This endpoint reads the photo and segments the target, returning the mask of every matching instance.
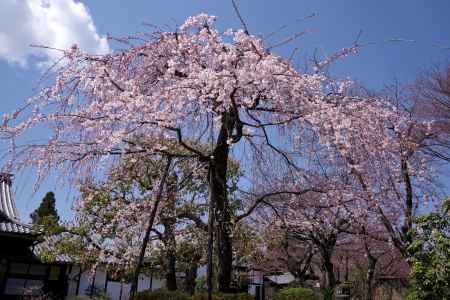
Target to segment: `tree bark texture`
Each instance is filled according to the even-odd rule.
[[[214,167],[212,169],[210,186],[211,192],[211,200],[215,205],[216,231],[216,239],[218,262],[218,286],[219,292],[229,292],[231,283],[232,271],[232,262],[233,258],[232,253],[231,224],[231,214],[227,190],[227,172],[229,153],[229,145],[227,141],[230,136],[229,127],[227,123],[227,116],[223,122],[213,154],[213,163]]]
[[[176,257],[176,245],[175,230],[177,219],[175,214],[177,189],[177,179],[174,174],[167,179],[167,200],[162,207],[160,215],[161,215],[161,224],[164,226],[163,241],[165,253],[164,264],[166,275],[166,288],[170,291],[177,290],[176,265],[177,258]]]

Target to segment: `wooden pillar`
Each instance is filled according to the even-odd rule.
[[[105,268],[105,284],[104,289],[106,294],[107,292],[108,281],[109,279],[108,274],[108,270],[109,269]]]
[[[48,288],[50,275],[51,269],[50,265],[46,265],[47,269],[46,267],[45,277],[43,279],[43,289],[46,291],[44,292],[48,292]]]
[[[25,277],[23,288],[26,289],[26,287],[28,280],[28,276],[30,272],[31,264],[32,263],[28,263],[27,270],[25,276],[26,274],[26,279]]]
[[[76,290],[76,295],[79,295],[80,281],[81,281],[82,269],[80,265],[79,267],[79,271]]]
[[[6,267],[3,280],[0,283],[0,295],[4,295],[4,294],[6,287],[7,281],[9,277],[10,267],[10,261],[7,259],[3,259],[5,260],[1,262],[2,264],[4,263]]]
[[[95,268],[93,276],[93,278],[91,286],[90,296],[93,296],[94,292],[95,284],[96,275],[97,271],[97,268]]]
[[[150,275],[150,286],[149,287],[150,291],[152,291],[153,279],[153,272],[151,272]]]

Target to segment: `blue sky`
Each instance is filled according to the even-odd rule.
[[[351,44],[362,29],[361,42],[377,42],[364,48],[357,56],[347,58],[332,68],[333,74],[350,77],[360,81],[370,88],[379,88],[394,78],[404,81],[411,80],[421,68],[450,58],[450,0],[396,0],[361,1],[355,0],[239,0],[240,9],[251,33],[265,35],[286,24],[291,26],[276,37],[281,39],[293,33],[306,30],[312,32],[285,47],[278,49],[279,54],[286,55],[295,47],[299,48],[298,63],[302,64],[305,58],[316,50],[321,54],[329,54]],[[41,70],[54,58],[54,54],[44,53],[35,48],[30,48],[29,44],[43,44],[56,47],[67,47],[76,42],[91,52],[102,53],[116,46],[106,44],[105,35],[121,36],[148,29],[141,24],[145,22],[172,28],[180,24],[189,16],[204,12],[218,16],[218,26],[222,29],[241,27],[229,0],[138,0],[128,1],[118,0],[96,1],[52,0],[0,0],[0,85],[2,92],[0,114],[10,112],[35,92],[34,88],[41,75]],[[39,203],[46,191],[52,190],[56,191],[58,209],[64,218],[70,217],[71,200],[76,193],[49,180],[34,195],[31,190],[34,177],[32,171],[17,175],[15,180],[16,202],[22,218],[27,221],[30,213]],[[415,42],[384,42],[394,38],[401,38]],[[296,21],[314,13],[316,17],[303,21]]]

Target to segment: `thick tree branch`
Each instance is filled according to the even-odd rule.
[[[312,188],[311,189],[307,189],[300,191],[280,191],[268,193],[256,199],[253,203],[247,210],[246,212],[239,215],[235,218],[237,222],[248,216],[252,214],[255,209],[268,198],[275,196],[286,195],[296,195],[298,196],[303,195],[310,192],[323,193],[324,193],[324,191],[320,189],[316,189]]]

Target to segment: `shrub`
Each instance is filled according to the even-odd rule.
[[[420,300],[420,298],[417,293],[417,292],[413,290],[409,290],[406,296],[405,300]]]
[[[316,300],[315,294],[314,294],[313,290],[306,288],[299,287],[295,288],[284,288],[277,292],[274,297],[274,300]]]
[[[135,300],[207,300],[207,294],[204,293],[191,296],[188,294],[178,291],[168,291],[163,289],[159,289],[154,291],[148,290],[137,293]],[[230,294],[214,293],[212,299],[215,300],[254,300],[254,296],[250,295],[246,293]]]
[[[108,300],[111,299],[106,296],[95,296],[91,297],[87,296],[76,296],[72,298],[68,298],[71,300]]]
[[[215,300],[254,300],[254,296],[250,295],[246,293],[224,294],[226,293],[214,293],[212,299]],[[208,299],[207,294],[196,294],[192,296],[191,300],[206,300]]]
[[[26,300],[55,300],[59,298],[52,296],[54,295],[48,294],[39,294],[35,295],[24,295],[23,299]]]
[[[162,289],[152,291],[150,290],[143,291],[136,294],[135,299],[136,300],[191,300],[191,296],[187,294],[179,291],[169,291]]]
[[[411,264],[410,277],[411,290],[408,299],[421,299],[434,300],[449,299],[450,289],[450,199],[444,202],[443,206],[439,211],[418,217],[415,222],[416,226],[411,231],[413,242],[408,246],[409,260]]]
[[[91,296],[76,296],[68,299],[71,300],[110,300],[110,299],[106,293],[107,292],[102,292],[101,290],[97,290],[95,294]],[[55,299],[61,299],[58,297],[56,298],[54,298]],[[48,299],[52,299],[54,299],[53,298],[50,298]]]
[[[323,299],[326,300],[332,300],[334,295],[334,289],[330,288],[324,288],[322,291]]]
[[[68,299],[73,300],[110,300],[110,299],[105,290],[97,287],[92,288],[90,287],[85,290],[85,293],[91,295],[89,296],[76,296]],[[55,299],[60,299],[59,297]]]
[[[200,277],[196,278],[196,281],[195,292],[199,293],[203,293],[206,292],[207,288],[207,284],[205,275]]]

